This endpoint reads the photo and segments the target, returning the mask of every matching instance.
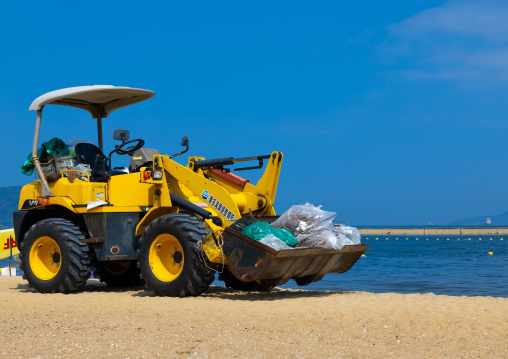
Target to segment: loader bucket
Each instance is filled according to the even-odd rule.
[[[261,280],[269,280],[276,285],[285,284],[289,279],[293,279],[300,285],[304,285],[321,280],[326,273],[342,273],[348,271],[361,256],[370,246],[370,244],[344,246],[341,250],[322,248],[299,248],[276,251],[272,248],[250,238],[240,233],[244,228],[255,221],[261,221],[272,222],[278,218],[277,216],[266,216],[262,217],[243,217],[224,230],[223,237],[224,242],[222,249],[227,261],[230,270],[237,279],[246,282]]]

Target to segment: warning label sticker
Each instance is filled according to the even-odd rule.
[[[194,202],[194,204],[202,208],[210,208],[208,204],[204,202]]]

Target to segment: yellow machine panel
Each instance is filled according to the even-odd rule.
[[[108,202],[115,206],[153,206],[153,185],[149,183],[141,183],[139,173],[131,173],[122,175],[112,176],[109,182],[109,187]]]
[[[94,201],[101,200],[105,201],[106,199],[107,183],[89,182],[76,179],[72,181],[65,177],[62,177],[55,181],[48,184],[53,193],[63,194],[77,204],[85,204],[90,201]]]
[[[25,201],[29,199],[35,199],[39,197],[40,197],[41,190],[40,189],[41,181],[35,181],[22,187],[20,192],[20,196],[18,204],[18,210],[22,210],[21,209]]]

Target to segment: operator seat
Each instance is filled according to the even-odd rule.
[[[125,174],[125,172],[117,171],[115,170],[109,171],[109,167],[107,162],[107,158],[98,147],[92,144],[88,143],[78,143],[75,147],[78,163],[90,165],[92,172],[90,177],[91,181],[98,182],[107,182],[109,178],[109,174],[114,175]]]

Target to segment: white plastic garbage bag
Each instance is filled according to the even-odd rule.
[[[344,226],[335,226],[334,231],[334,232],[337,236],[341,234],[345,236],[351,243],[348,244],[355,245],[361,244],[361,236],[357,228],[356,227]]]
[[[316,207],[311,204],[307,203],[304,205],[294,205],[287,211],[283,214],[275,221],[271,225],[276,228],[283,228],[287,230],[297,237],[299,244],[312,235],[327,230],[332,231],[333,227],[333,220],[337,213],[320,210],[320,206]]]
[[[281,250],[288,249],[292,249],[293,247],[288,246],[286,243],[274,235],[273,234],[269,234],[263,238],[258,242],[260,242],[278,251]]]
[[[302,247],[311,247],[337,249],[341,249],[342,247],[339,248],[338,239],[334,233],[328,230],[321,230],[323,231],[316,232],[311,235],[303,240],[300,245]]]

